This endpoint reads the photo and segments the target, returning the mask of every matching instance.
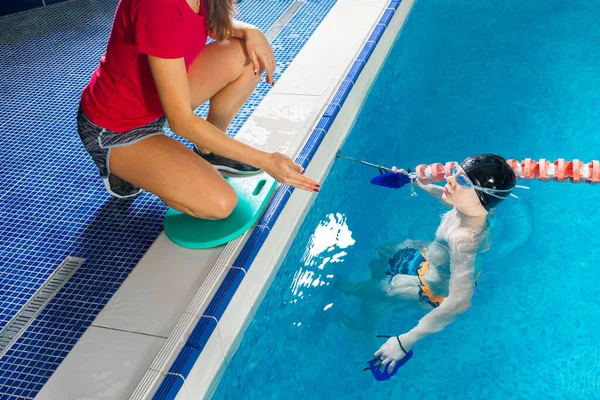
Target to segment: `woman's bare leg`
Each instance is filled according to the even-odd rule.
[[[157,195],[169,206],[193,216],[208,219],[217,219],[226,218],[233,210],[237,202],[236,194],[232,188],[211,165],[178,141],[162,135],[157,135],[128,146],[111,149],[110,169],[113,174],[141,188]],[[193,110],[210,99],[210,108],[207,120],[220,129],[225,131],[236,114],[254,90],[263,71],[255,75],[240,40],[233,39],[229,41],[211,43],[202,51],[190,68],[188,75],[191,90]]]

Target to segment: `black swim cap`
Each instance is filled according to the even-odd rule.
[[[479,154],[466,158],[461,164],[462,168],[474,185],[484,188],[499,190],[512,190],[516,184],[516,177],[514,171],[502,156],[491,154]],[[503,198],[493,196],[480,190],[475,190],[478,197],[484,208],[489,211],[496,206],[505,198],[509,196],[511,192],[498,192],[494,194]]]

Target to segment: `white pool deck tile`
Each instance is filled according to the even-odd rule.
[[[296,150],[293,145],[297,143],[297,138],[306,135],[306,121],[319,112],[320,96],[308,96],[293,94],[282,94],[270,92],[263,100],[259,106],[249,118],[235,138],[247,144],[264,151],[285,153]]]
[[[227,270],[229,263],[241,248],[248,235],[223,247],[207,250],[188,250],[175,245],[162,233],[42,390],[39,399],[126,399],[136,391],[136,399],[149,398],[176,356]],[[388,4],[388,0],[339,0],[273,89],[264,99],[237,135],[237,139],[263,150],[284,152],[291,156],[296,155],[312,129]],[[201,354],[177,399],[200,398],[210,391],[210,385],[223,363],[228,361],[239,342],[238,334],[255,311],[275,270],[315,195],[296,190],[255,260],[216,329]],[[306,174],[320,181],[324,178],[342,139],[326,138],[314,159],[319,159],[318,166],[309,165]],[[407,12],[414,1],[406,0],[400,5]],[[355,99],[352,112],[356,112],[361,101]],[[353,118],[339,122],[335,124],[349,125]]]
[[[378,21],[381,13],[388,3],[380,0],[373,0],[373,4],[361,5],[354,5],[356,0],[351,1],[347,0],[342,4],[338,3],[331,11],[328,16],[317,29],[313,37],[323,38],[320,40],[310,40],[296,58],[274,88],[273,93],[289,93],[320,96],[327,95],[345,74],[347,68],[356,55],[357,43],[361,44],[369,35],[373,27],[373,23]]]
[[[194,296],[222,252],[223,248],[216,248],[200,252],[179,247],[169,240],[163,231],[117,292],[93,322],[93,326],[105,327],[167,338]]]
[[[164,343],[165,339],[157,337],[96,327],[89,327],[77,344],[36,397],[37,400],[55,400],[59,399],[80,400],[94,400],[98,399],[122,400],[128,398],[147,371],[147,367],[157,354]]]

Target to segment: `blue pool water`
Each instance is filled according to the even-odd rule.
[[[598,241],[600,186],[528,182],[532,190],[519,192],[520,200],[510,199],[498,209],[492,249],[485,257],[472,308],[443,331],[425,338],[414,347],[415,356],[388,382],[375,382],[370,374],[360,372],[377,348],[360,342],[336,322],[340,313],[360,317],[359,302],[340,293],[335,284],[336,279],[368,280],[368,264],[379,244],[414,239],[431,240],[444,207],[422,194],[412,197],[409,190],[391,190],[368,185],[374,170],[343,160],[337,160],[303,224],[215,394],[216,399],[572,399],[600,399],[600,313],[596,304],[600,291],[597,282],[599,254]],[[418,1],[366,100],[342,153],[388,165],[404,166],[461,159],[476,152],[496,152],[508,158],[600,159],[600,8],[595,2],[546,0],[492,2],[488,0]],[[402,334],[414,327],[422,314],[391,311],[378,330],[383,334]]]

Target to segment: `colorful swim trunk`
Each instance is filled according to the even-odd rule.
[[[389,260],[390,270],[386,272],[390,280],[396,275],[401,274],[409,275],[418,277],[420,282],[419,298],[421,302],[426,302],[435,308],[440,305],[446,296],[437,296],[423,277],[430,268],[429,263],[424,256],[419,250],[411,248],[404,248],[395,253]]]

